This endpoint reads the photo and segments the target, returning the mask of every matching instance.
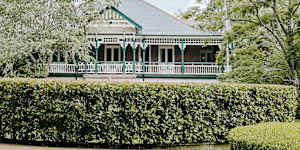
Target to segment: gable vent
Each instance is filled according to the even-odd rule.
[[[120,15],[111,9],[109,9],[105,11],[104,12],[102,15],[103,19],[106,20],[121,20],[122,18]]]

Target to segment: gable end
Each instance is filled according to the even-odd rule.
[[[114,7],[109,7],[104,11],[103,9],[100,13],[103,15],[103,19],[106,20],[120,20],[124,19],[130,23],[131,24],[135,26],[138,30],[142,30],[142,26],[137,23],[132,19],[127,16],[116,8]]]

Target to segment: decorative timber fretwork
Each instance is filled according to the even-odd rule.
[[[183,37],[168,37],[156,36],[158,37],[152,36],[127,36],[118,35],[120,36],[114,35],[104,35],[100,36],[96,35],[88,35],[88,40],[93,46],[96,42],[94,41],[97,41],[103,44],[122,44],[124,40],[126,44],[126,45],[131,44],[134,42],[140,45],[142,45],[143,41],[146,45],[182,45],[180,44],[189,45],[221,45],[222,41],[222,37],[221,36],[209,37],[187,37],[189,36]]]
[[[119,20],[123,19],[121,15],[120,15],[112,9],[109,9],[105,10],[102,14],[102,18],[105,20]]]
[[[137,33],[137,29],[138,29],[135,22],[134,22],[129,18],[116,9],[112,7],[113,8],[108,8],[102,11],[101,14],[100,18],[96,19],[98,20],[91,21],[91,23],[88,27],[88,31],[87,32],[91,34],[125,34],[123,33],[129,34],[133,34]]]
[[[119,42],[118,38],[103,38],[103,43],[113,43],[118,44]]]

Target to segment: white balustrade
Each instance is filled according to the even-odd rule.
[[[177,74],[181,72],[181,67],[180,65],[168,64],[163,64],[155,65],[157,64],[153,64],[149,65],[145,65],[145,73],[148,74]]]
[[[74,64],[50,64],[48,67],[48,72],[51,73],[75,73],[76,67],[76,65]]]
[[[105,73],[112,74],[117,73],[119,74],[123,72],[122,69],[123,71],[123,64],[100,64],[96,65],[98,66],[98,72],[96,73]],[[95,73],[95,70],[94,71]]]
[[[123,65],[122,61],[117,63],[101,63],[96,65],[95,63],[79,63],[78,66],[78,72],[81,73],[89,73],[112,74],[122,74],[123,72]],[[142,63],[137,62],[136,65],[136,73],[139,74],[181,74],[182,72],[182,65],[178,64],[146,64],[145,67],[145,72],[143,72],[143,67]],[[203,64],[195,65],[186,65],[188,64],[184,65],[184,74],[193,75],[218,75],[223,73],[222,68],[221,66],[215,65],[207,65]],[[48,72],[51,73],[76,73],[76,64],[50,64],[48,67]],[[128,74],[133,73],[133,66],[132,62],[126,62],[126,73]]]
[[[222,68],[221,66],[213,65],[185,65],[184,68],[184,73],[187,74],[193,74],[210,75],[217,75],[222,73]]]

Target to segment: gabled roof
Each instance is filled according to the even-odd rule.
[[[138,30],[142,30],[142,26],[140,25],[130,18],[123,13],[121,12],[117,9],[113,7],[112,8],[108,8],[105,10],[111,9],[121,16],[122,17],[124,17],[122,18],[128,21],[128,22],[135,26]],[[102,11],[101,13],[103,13]]]
[[[221,35],[211,32],[202,32],[198,30],[193,28],[192,26],[177,18],[156,7],[149,3],[144,1],[145,0],[121,0],[121,5],[116,9],[118,10],[138,24],[142,27],[142,30],[139,30],[137,34],[140,35],[171,35],[184,36],[188,35],[197,36],[204,36]]]

